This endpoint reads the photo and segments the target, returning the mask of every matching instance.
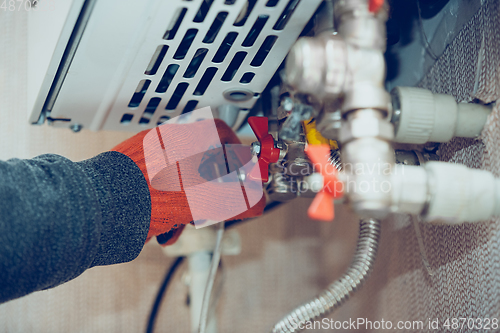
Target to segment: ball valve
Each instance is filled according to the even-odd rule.
[[[312,219],[327,221],[332,221],[334,218],[334,207],[333,200],[343,196],[343,184],[338,180],[336,167],[330,163],[328,159],[330,155],[330,147],[327,145],[309,145],[306,150],[307,155],[313,163],[315,168],[323,177],[323,186],[322,188],[315,197],[308,210],[308,216]],[[342,186],[338,186],[339,183]]]
[[[254,179],[261,179],[263,183],[269,180],[268,170],[270,163],[276,163],[279,159],[281,150],[275,147],[275,142],[273,136],[268,133],[268,117],[249,117],[248,122],[258,140],[259,144],[253,146],[253,151],[258,154],[258,163],[252,170],[249,176]]]

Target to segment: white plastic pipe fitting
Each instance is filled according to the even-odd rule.
[[[404,212],[404,213],[420,215],[424,209],[428,200],[428,186],[426,170],[422,167],[418,166],[396,164],[393,169],[391,180],[391,196],[392,200],[391,211],[394,212]]]
[[[357,47],[377,50],[385,52],[386,44],[386,27],[385,23],[388,17],[387,7],[384,7],[375,14],[369,11],[368,0],[339,0],[334,2],[334,21],[338,22],[337,26],[339,34],[343,36],[346,41],[350,44]]]
[[[394,164],[394,153],[391,143],[394,131],[386,116],[390,105],[389,96],[384,87],[386,69],[384,55],[386,37],[385,31],[386,11],[382,10],[375,14],[369,11],[367,0],[340,0],[335,3],[335,14],[338,22],[339,34],[325,33],[313,38],[301,38],[295,43],[288,56],[286,66],[286,79],[288,84],[301,92],[312,94],[322,99],[325,103],[342,102],[340,108],[343,118],[338,140],[342,143],[342,159],[345,167],[344,174],[347,186],[345,193],[355,211],[363,218],[383,218],[390,212],[391,202],[391,194],[379,188],[385,184],[390,183],[391,168]],[[320,116],[318,125],[327,138],[334,139],[338,131],[333,129],[336,121],[330,117]]]
[[[380,50],[372,49],[365,49],[349,46],[347,49],[347,80],[344,89],[345,97],[341,108],[343,114],[353,110],[367,108],[372,108],[380,110],[385,114],[390,102],[389,95],[386,91],[384,85],[386,69],[384,55]]]
[[[433,94],[428,90],[419,88],[401,87],[396,87],[391,91],[393,112],[391,121],[395,124],[395,142],[405,143],[422,144],[429,142],[448,142],[454,137],[468,137],[470,138],[479,136],[491,111],[489,107],[477,104],[459,103],[458,105],[452,96],[441,94]]]
[[[351,205],[358,215],[363,218],[373,217],[381,220],[390,213],[391,201],[390,184],[392,169],[395,164],[395,156],[391,143],[393,132],[392,126],[383,116],[379,110],[371,109],[360,109],[349,113],[341,128],[340,141],[342,145],[343,180],[345,187],[345,191]]]
[[[299,38],[290,51],[286,61],[286,77],[287,83],[301,92],[332,100],[338,97],[343,91],[347,77],[347,45],[341,37],[327,32],[315,37],[305,37]]]
[[[427,173],[428,184],[429,204],[427,214],[427,220],[441,220],[449,224],[454,224],[464,222],[474,222],[487,220],[494,216],[500,216],[500,178],[495,178],[492,173],[484,170],[472,169],[460,164],[456,164],[440,162],[429,162],[424,166]]]
[[[414,166],[396,165],[391,179],[392,183],[392,211],[395,212],[424,215],[429,222],[437,222],[449,224],[456,224],[464,222],[475,222],[487,220],[494,216],[500,216],[500,178],[495,178],[493,174],[485,170],[471,169],[463,165],[443,162],[428,162],[422,167]]]
[[[325,33],[315,37],[302,37],[294,44],[287,58],[286,67],[286,79],[288,84],[301,92],[311,94],[323,99],[330,101],[345,95],[342,111],[347,112],[361,108],[374,108],[386,110],[389,104],[389,97],[384,87],[385,74],[386,70],[385,61],[382,51],[377,49],[361,48],[349,44],[339,35],[334,35],[330,33]]]

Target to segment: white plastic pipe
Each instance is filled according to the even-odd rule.
[[[457,123],[456,122],[455,135],[457,137],[476,137],[480,135],[487,120],[488,116],[491,112],[491,108],[483,105],[472,103],[457,103],[458,112]]]

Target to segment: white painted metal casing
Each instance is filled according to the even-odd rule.
[[[54,47],[52,57],[48,66],[41,66],[38,73],[47,68],[43,80],[33,78],[30,91],[39,84],[38,95],[32,102],[30,122],[39,123],[45,106],[47,118],[55,127],[68,127],[79,125],[92,130],[122,130],[137,131],[156,126],[160,122],[195,108],[209,106],[213,109],[225,104],[235,104],[242,110],[234,127],[240,124],[263,90],[322,0],[260,0],[256,1],[236,0],[179,0],[109,1],[75,0],[70,7],[58,41],[56,45],[47,44],[48,49]],[[47,98],[57,70],[63,58],[62,53],[69,43],[71,32],[78,24],[78,14],[88,5],[84,30],[62,84],[51,105]],[[30,22],[36,21],[41,22],[41,12],[30,12]],[[198,85],[213,75],[212,80],[204,92]],[[221,45],[231,45],[226,55],[221,57]],[[199,67],[196,71],[188,68],[194,57]],[[252,8],[246,20],[241,20],[248,8]],[[289,8],[294,8],[291,16],[283,17]],[[148,88],[141,86],[141,82],[147,82]],[[186,54],[182,51],[191,42]],[[175,102],[175,96],[181,96],[180,100]],[[178,47],[184,41],[184,46]]]

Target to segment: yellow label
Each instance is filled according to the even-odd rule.
[[[306,134],[306,138],[308,143],[312,145],[327,144],[333,149],[338,149],[338,145],[336,141],[335,140],[331,140],[324,138],[316,128],[316,124],[315,120],[311,121],[312,120],[308,120],[303,122],[304,130]]]

